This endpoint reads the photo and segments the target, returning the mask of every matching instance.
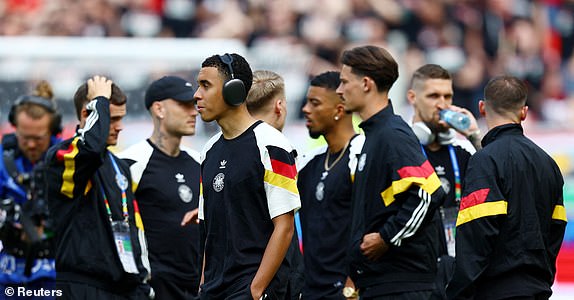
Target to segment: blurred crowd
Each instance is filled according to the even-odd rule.
[[[248,48],[267,46],[305,47],[312,56],[307,72],[311,75],[336,67],[341,51],[353,45],[370,44],[382,46],[389,49],[400,58],[402,73],[407,77],[423,63],[438,63],[454,74],[455,94],[454,104],[467,107],[477,114],[477,104],[487,79],[504,72],[526,80],[531,90],[529,102],[531,118],[553,127],[572,127],[570,116],[574,111],[574,0],[317,0],[313,1],[295,0],[0,0],[0,36],[82,36],[235,38],[243,41]]]

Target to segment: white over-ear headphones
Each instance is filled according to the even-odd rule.
[[[450,127],[448,131],[438,133],[438,135],[432,132],[430,128],[423,122],[415,122],[412,127],[413,131],[419,140],[422,145],[427,145],[437,140],[438,143],[442,145],[448,145],[453,143],[456,137],[456,131]]]

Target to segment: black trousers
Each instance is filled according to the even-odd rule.
[[[432,293],[432,291],[415,291],[413,292],[408,292],[392,294],[378,296],[370,297],[360,297],[361,300],[425,300],[430,298]]]
[[[162,274],[154,273],[151,278],[150,284],[154,290],[155,294],[155,300],[170,300],[174,299],[189,300],[194,300],[199,299],[197,295],[198,291],[198,286],[194,286],[194,283],[186,285],[179,283],[172,279],[168,276],[163,276]]]

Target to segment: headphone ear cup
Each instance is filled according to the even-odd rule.
[[[8,119],[10,123],[12,126],[16,126],[15,113],[16,107],[19,105],[16,103],[11,106],[8,116]]]
[[[231,79],[224,84],[222,91],[223,96],[224,100],[228,105],[233,106],[238,106],[242,104],[245,100],[247,96],[247,92],[245,87],[243,83],[240,79]]]
[[[440,145],[447,145],[451,144],[455,141],[456,137],[456,132],[454,129],[450,128],[449,129],[449,130],[445,132],[438,133],[437,139]]]
[[[60,113],[56,113],[53,115],[53,119],[51,125],[51,135],[55,136],[60,134],[63,130],[62,123],[62,116]]]
[[[422,145],[427,145],[433,142],[434,141],[436,136],[432,132],[430,128],[423,122],[416,122],[412,124],[412,129],[419,141]]]

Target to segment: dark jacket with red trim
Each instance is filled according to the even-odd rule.
[[[361,291],[361,296],[372,296],[411,291],[432,290],[436,269],[437,248],[439,232],[437,227],[430,224],[430,220],[435,216],[435,210],[443,200],[445,195],[435,171],[423,154],[419,142],[409,126],[399,116],[394,114],[391,103],[387,107],[359,125],[366,134],[366,140],[359,158],[352,195],[353,215],[349,253],[351,261],[350,268],[350,275]],[[377,231],[390,248],[378,261],[371,261],[362,255],[360,248],[363,236]]]
[[[456,267],[454,276],[447,288],[448,299],[497,299],[532,295],[550,296],[556,269],[554,264],[565,233],[566,219],[563,203],[563,179],[558,167],[552,158],[524,135],[522,127],[517,124],[508,124],[496,127],[488,132],[482,141],[483,149],[471,157],[463,185],[463,196],[457,221],[456,248]]]
[[[138,288],[149,289],[144,282],[150,272],[143,266],[147,261],[143,228],[135,199],[131,190],[131,177],[128,165],[120,159],[112,155],[128,186],[126,192],[131,240],[136,263],[139,274],[128,273],[124,271],[115,246],[114,237],[104,201],[103,192],[107,196],[113,220],[123,220],[122,211],[122,196],[106,143],[109,132],[110,120],[109,101],[101,96],[86,105],[90,113],[83,129],[79,129],[74,137],[51,147],[46,158],[48,177],[48,201],[56,232],[56,257],[57,281],[88,284],[113,293],[130,293]]]

